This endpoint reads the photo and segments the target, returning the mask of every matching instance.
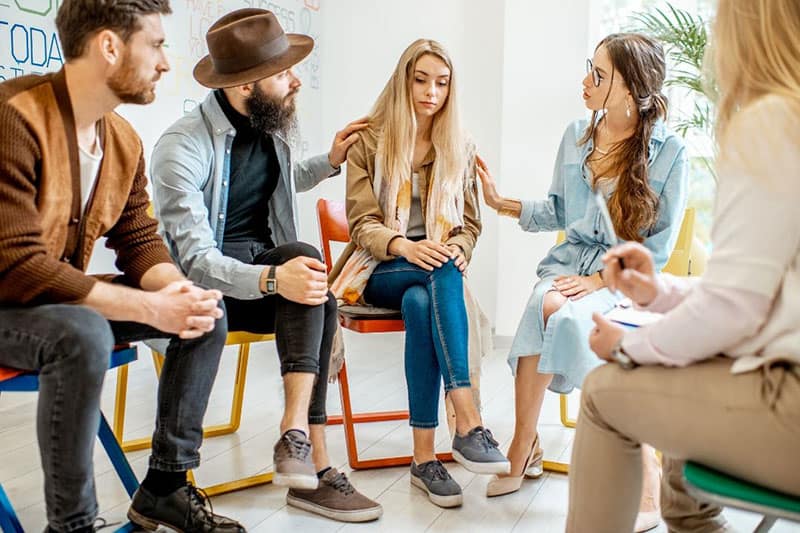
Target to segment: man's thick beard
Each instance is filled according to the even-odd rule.
[[[113,73],[107,81],[108,86],[122,103],[144,105],[151,103],[155,98],[155,94],[151,86],[151,82],[138,78],[136,70],[131,59],[130,50],[127,50],[117,71]]]
[[[268,134],[278,133],[287,138],[295,128],[296,123],[294,99],[290,99],[293,93],[283,98],[272,97],[263,92],[258,85],[254,85],[252,93],[245,102],[249,115],[251,126],[256,130]]]

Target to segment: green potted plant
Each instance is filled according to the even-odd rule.
[[[686,141],[691,153],[690,186],[690,206],[696,208],[697,218],[695,233],[702,243],[708,243],[715,179],[713,163],[713,141],[715,88],[712,80],[707,79],[704,64],[708,43],[709,25],[704,17],[676,7],[667,1],[646,10],[634,13],[631,17],[630,30],[648,34],[658,39],[664,44],[668,62],[668,74],[665,86],[672,88],[671,124]]]

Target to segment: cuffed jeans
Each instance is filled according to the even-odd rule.
[[[199,450],[202,440],[202,422],[226,337],[225,321],[219,321],[214,331],[198,339],[183,340],[142,324],[127,322],[110,322],[94,310],[84,306],[59,304],[20,308],[0,308],[0,365],[39,372],[40,385],[37,412],[37,433],[45,484],[45,496],[49,526],[56,531],[70,531],[93,524],[97,513],[92,457],[99,421],[100,394],[114,344],[157,338],[171,338],[159,384],[156,427],[154,432],[150,467],[166,471],[186,471],[200,464]]]
[[[438,400],[440,383],[443,379],[446,392],[459,388],[470,387],[468,356],[468,332],[467,315],[463,297],[463,281],[462,274],[452,260],[430,272],[410,263],[403,257],[379,264],[369,279],[364,294],[365,301],[376,306],[401,310],[406,332],[405,341],[405,371],[408,389],[410,417],[410,426],[420,428],[435,428],[438,424]]]
[[[326,408],[326,397],[332,344],[337,325],[337,307],[335,297],[330,293],[328,301],[322,305],[311,306],[293,302],[279,295],[267,296],[253,300],[242,300],[225,297],[229,330],[266,334],[275,333],[277,348],[281,366],[281,375],[291,372],[310,373],[317,375],[312,393],[308,417],[309,424],[323,424],[327,423]],[[322,260],[319,251],[314,247],[302,242],[294,242],[269,249],[262,243],[254,241],[227,243],[222,247],[224,254],[249,264],[281,265],[292,259],[302,256]]]

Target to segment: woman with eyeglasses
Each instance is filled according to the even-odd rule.
[[[537,268],[539,278],[521,319],[508,358],[515,380],[516,429],[507,455],[512,465],[510,476],[495,476],[487,487],[487,496],[497,496],[518,491],[524,477],[538,478],[543,471],[537,424],[546,388],[564,394],[579,386],[598,361],[588,344],[593,312],[607,312],[623,297],[607,289],[601,276],[602,257],[614,240],[605,228],[592,194],[598,189],[606,199],[615,231],[620,240],[640,242],[653,253],[658,270],[665,265],[676,240],[687,199],[687,156],[682,140],[666,128],[667,101],[662,92],[666,71],[663,45],[641,34],[624,33],[609,35],[598,44],[583,81],[582,94],[586,107],[592,111],[590,120],[580,119],[567,126],[558,152],[548,198],[533,201],[502,198],[484,161],[477,162],[486,204],[504,215],[515,217],[524,231],[565,231],[566,239],[552,248]],[[643,453],[645,480],[638,531],[644,531],[659,524],[658,501],[659,465],[652,448]]]

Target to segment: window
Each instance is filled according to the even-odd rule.
[[[663,0],[599,0],[591,2],[590,35],[592,46],[607,34],[641,27],[634,19],[635,13],[650,12],[656,9],[669,13],[669,6],[686,11],[694,17],[699,17],[708,23],[713,15],[713,0],[670,0],[669,3]],[[683,135],[689,154],[690,162],[689,178],[690,183],[689,206],[696,209],[695,235],[708,249],[709,243],[713,201],[715,190],[715,181],[712,169],[714,148],[708,132],[690,128]],[[665,92],[670,102],[669,125],[675,129],[693,114],[696,105],[704,105],[704,99],[689,90],[677,87],[666,87]],[[673,61],[668,60],[668,80],[674,74],[675,66]]]

